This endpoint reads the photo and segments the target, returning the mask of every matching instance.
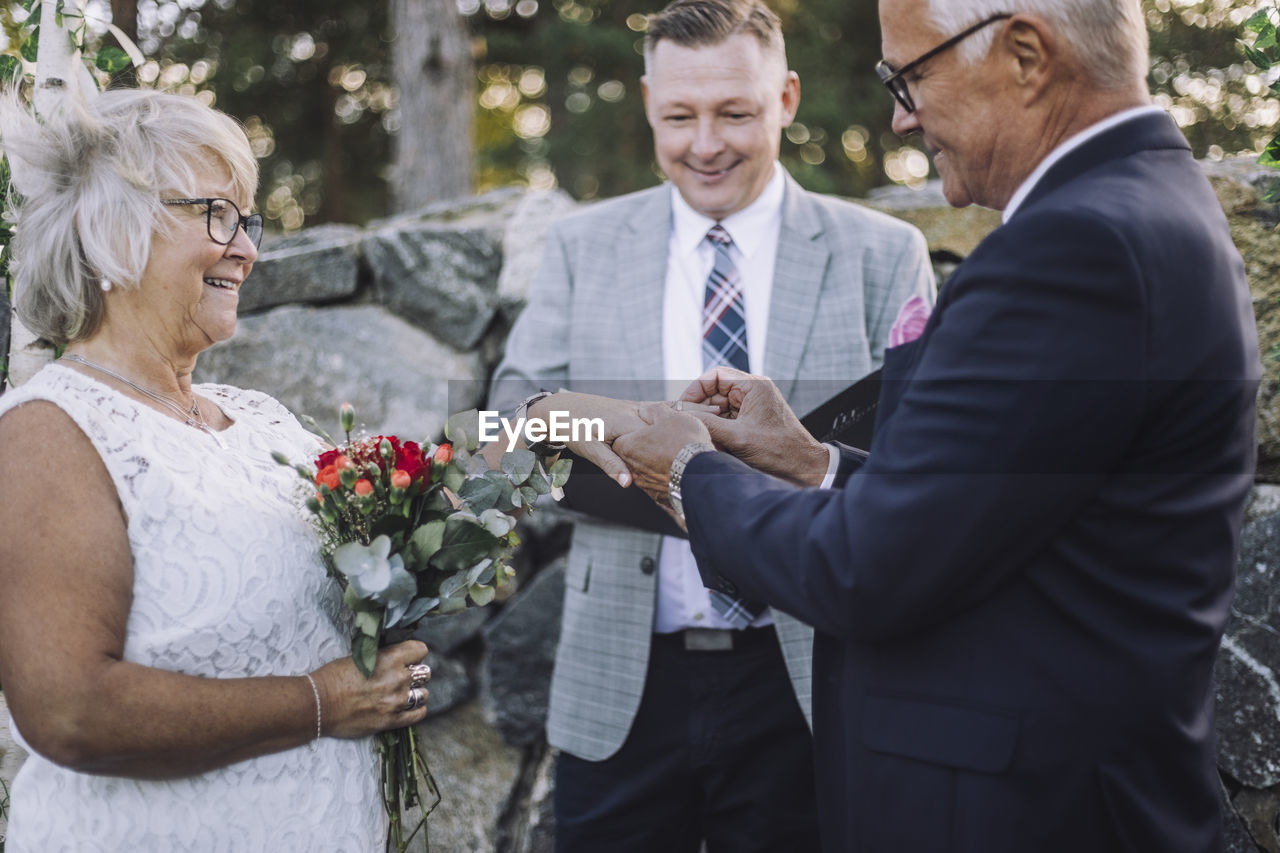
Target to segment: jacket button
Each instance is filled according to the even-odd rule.
[[[718,579],[718,586],[720,591],[731,596],[736,596],[738,593],[738,589],[734,583],[721,575]]]
[[[651,557],[645,556],[640,562],[640,568],[643,573],[647,575],[653,574],[656,568],[656,561]]]

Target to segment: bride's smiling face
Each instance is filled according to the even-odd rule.
[[[151,251],[138,290],[148,316],[148,333],[159,333],[172,342],[176,355],[192,355],[233,335],[236,327],[239,289],[249,274],[259,253],[242,228],[237,228],[234,239],[228,245],[220,245],[211,238],[207,225],[207,205],[193,204],[166,207],[176,221],[172,227],[159,229],[153,234]],[[235,198],[229,174],[221,165],[207,160],[197,171],[197,197],[231,198],[243,212],[249,209],[251,200]]]

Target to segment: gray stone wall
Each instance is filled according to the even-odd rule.
[[[330,432],[337,430],[336,405],[347,400],[356,406],[363,429],[432,439],[449,413],[480,404],[511,324],[525,302],[549,222],[574,206],[565,194],[502,191],[357,228],[330,225],[268,243],[241,296],[241,323],[236,337],[201,356],[197,379],[260,389],[276,396],[296,413],[313,415]],[[517,581],[495,606],[428,621],[419,633],[432,649],[431,712],[421,728],[423,750],[445,798],[429,822],[433,851],[529,853],[553,850],[552,761],[543,730],[550,672],[559,630],[565,554],[573,519],[548,506],[522,522]],[[1261,483],[1252,499],[1239,568],[1239,593],[1218,666],[1220,765],[1230,853],[1280,852],[1280,607],[1280,487]],[[1279,364],[1269,357],[1280,340],[1280,238],[1274,233],[1278,208],[1261,202],[1261,188],[1272,175],[1245,161],[1205,165],[1228,215],[1252,282],[1267,374],[1259,420],[1260,480],[1280,480],[1280,433],[1276,415]],[[952,210],[932,184],[923,192],[898,189],[875,193],[866,203],[916,224],[926,234],[941,282],[999,221],[998,213],[980,209]],[[0,729],[0,777],[10,779],[20,759]]]

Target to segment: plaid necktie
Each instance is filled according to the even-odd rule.
[[[720,224],[715,224],[705,237],[714,246],[715,256],[713,268],[706,282],[704,301],[702,354],[704,370],[721,365],[727,365],[745,372],[749,371],[743,284],[730,255],[732,239]],[[708,589],[711,604],[720,615],[736,628],[746,628],[767,607],[763,603],[735,597],[717,590]]]

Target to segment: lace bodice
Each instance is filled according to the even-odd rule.
[[[300,462],[312,456],[319,444],[279,403],[264,394],[216,385],[196,386],[201,395],[216,402],[234,424],[215,438],[137,402],[71,369],[53,363],[22,386],[0,397],[0,413],[35,398],[54,402],[75,421],[97,449],[115,485],[125,514],[134,564],[133,603],[128,620],[125,659],[139,664],[211,678],[301,674],[350,652],[337,587],[324,573],[316,538],[298,494],[306,485],[270,457],[275,449]],[[228,851],[381,851],[385,835],[372,741],[325,738],[310,745],[237,763],[193,778],[148,781],[81,774],[60,767],[33,753],[13,781],[7,853],[70,851]]]

